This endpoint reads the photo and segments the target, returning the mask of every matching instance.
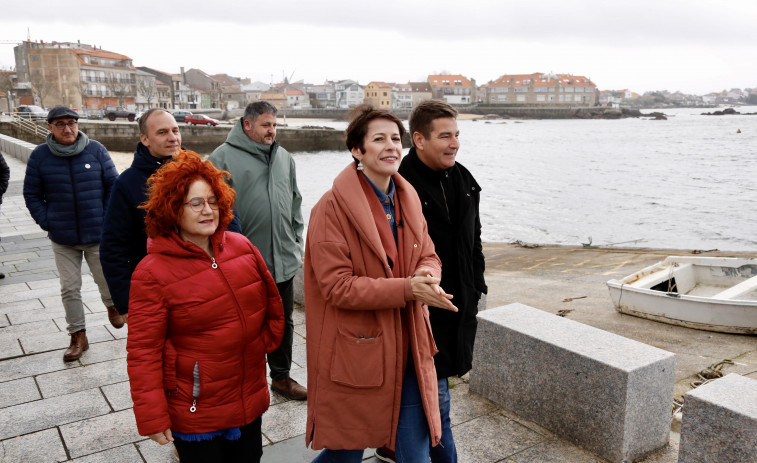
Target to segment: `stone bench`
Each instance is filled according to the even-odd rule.
[[[470,384],[470,390],[482,395],[507,409],[612,462],[629,462],[667,444],[669,439],[675,371],[675,354],[521,304],[511,304],[479,313]]]
[[[678,461],[683,463],[714,462],[757,462],[757,381],[737,374],[728,375],[708,383],[685,394]]]

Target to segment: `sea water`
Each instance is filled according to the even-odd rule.
[[[665,111],[669,119],[630,118],[618,120],[458,120],[461,144],[457,159],[471,171],[482,187],[481,211],[483,240],[488,241],[575,245],[585,244],[684,249],[757,250],[757,115],[702,116],[703,109],[674,109]],[[297,166],[298,183],[303,196],[303,213],[307,222],[310,209],[330,186],[334,178],[352,159],[346,149],[340,152],[298,153],[294,155]],[[738,112],[757,112],[757,107],[741,107]],[[344,129],[345,123],[318,123]]]

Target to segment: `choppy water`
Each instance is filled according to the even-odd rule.
[[[483,236],[486,241],[523,242],[575,245],[588,242],[590,236],[596,246],[617,243],[633,247],[739,250],[757,250],[757,116],[700,116],[704,110],[677,109],[666,111],[671,117],[666,121],[638,119],[610,120],[546,120],[474,122],[458,121],[462,146],[457,159],[471,171],[482,186],[482,211]],[[346,149],[342,152],[299,153],[295,156],[306,221],[311,207],[330,186],[335,176],[351,159]],[[738,108],[742,112],[757,112],[757,107]]]

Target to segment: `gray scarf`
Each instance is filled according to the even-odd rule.
[[[52,133],[47,135],[46,142],[54,155],[61,157],[71,157],[80,154],[86,147],[89,143],[89,138],[83,132],[79,131],[76,141],[70,145],[64,145],[57,142]]]

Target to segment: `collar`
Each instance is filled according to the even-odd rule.
[[[391,204],[393,207],[394,205],[395,185],[393,180],[390,176],[389,192],[385,193],[376,187],[367,176],[363,173],[361,173],[365,179],[366,179],[381,203],[382,205],[387,204]]]

